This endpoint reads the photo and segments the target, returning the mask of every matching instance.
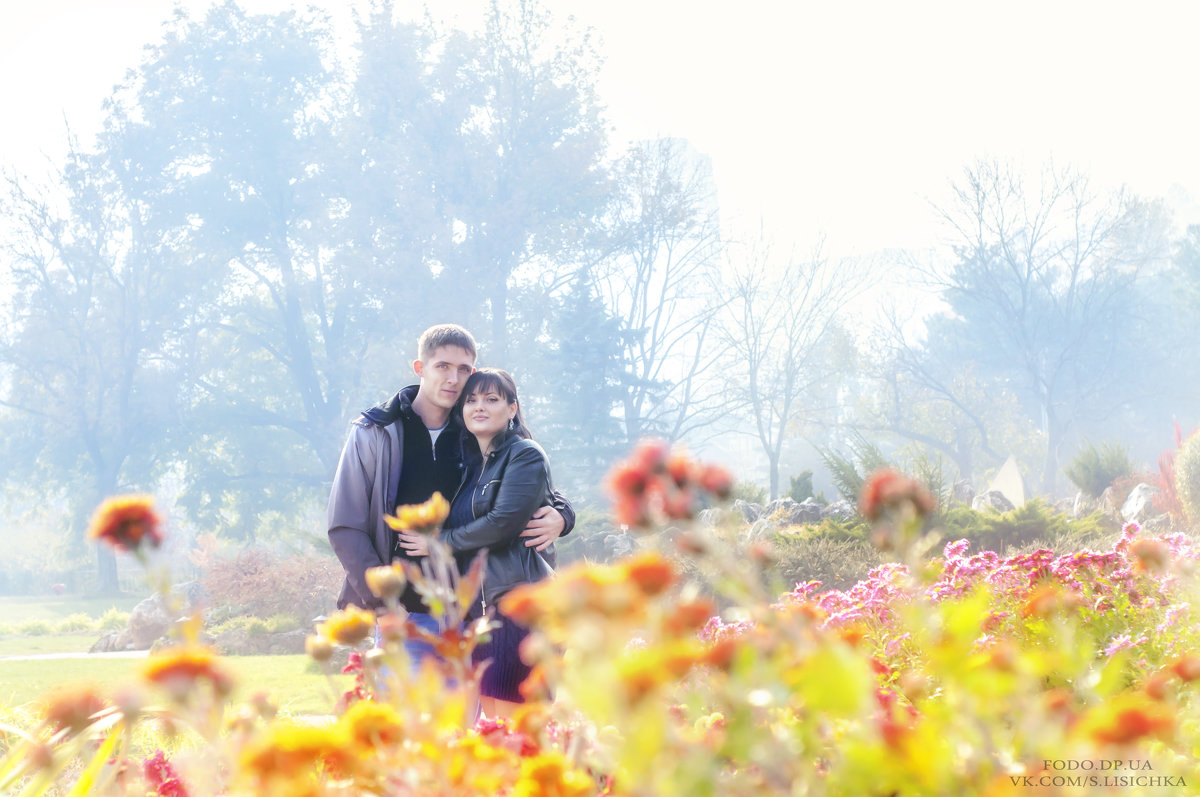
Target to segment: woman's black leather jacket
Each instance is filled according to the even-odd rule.
[[[546,453],[535,441],[509,433],[487,457],[477,482],[461,484],[455,497],[465,489],[473,490],[472,505],[474,520],[465,525],[441,531],[441,539],[462,559],[471,560],[480,548],[488,548],[483,588],[484,605],[492,605],[505,593],[519,584],[537,582],[553,574],[555,555],[553,545],[540,553],[527,546],[519,535],[538,507],[554,504],[554,496]]]

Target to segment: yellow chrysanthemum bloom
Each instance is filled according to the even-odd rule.
[[[375,616],[373,612],[350,604],[345,610],[336,611],[323,622],[316,625],[315,629],[318,635],[322,636],[338,644],[350,646],[355,645],[367,638],[372,633],[375,623]]]
[[[407,578],[402,567],[396,564],[368,568],[365,572],[365,579],[368,587],[375,596],[385,601],[398,598],[406,586]]]
[[[142,674],[145,679],[164,688],[177,700],[183,701],[194,687],[197,681],[208,681],[217,695],[223,696],[231,693],[234,683],[232,677],[220,662],[219,656],[211,649],[196,645],[171,647],[159,654],[149,657],[143,667]]]
[[[402,718],[391,704],[365,700],[360,700],[351,705],[340,721],[351,741],[361,748],[385,747],[397,744],[404,738]]]
[[[449,513],[450,505],[440,492],[435,492],[429,500],[421,504],[413,505],[406,505],[398,507],[395,516],[385,515],[384,520],[391,529],[398,531],[416,531],[422,533],[433,533],[440,529]]]
[[[239,760],[241,772],[260,781],[308,779],[318,774],[345,776],[351,773],[358,758],[351,740],[342,726],[297,725],[280,723],[272,726],[264,733],[255,738],[242,750]]]
[[[583,797],[596,791],[596,782],[585,773],[570,766],[563,754],[557,751],[546,751],[522,761],[520,778],[514,788],[512,797]]]

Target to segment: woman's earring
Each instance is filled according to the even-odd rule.
[[[514,423],[513,418],[508,419],[507,429],[511,432],[514,428]]]

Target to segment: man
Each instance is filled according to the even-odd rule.
[[[366,586],[365,570],[408,556],[395,545],[395,533],[383,522],[384,515],[394,513],[397,506],[422,503],[439,491],[450,501],[459,484],[462,466],[459,423],[451,414],[468,377],[475,371],[476,343],[468,331],[458,325],[444,324],[428,328],[418,340],[418,358],[412,365],[420,383],[403,389],[385,403],[363,412],[353,425],[335,473],[327,510],[328,537],[347,575],[337,603],[339,609],[351,604],[376,611],[384,605]],[[542,551],[574,525],[574,511],[559,495],[555,506],[541,507],[522,533],[527,545]],[[412,621],[433,631],[438,625],[411,584],[400,598]],[[409,649],[418,656],[427,652],[418,645]]]

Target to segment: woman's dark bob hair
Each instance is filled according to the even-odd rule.
[[[515,404],[517,408],[513,421],[512,433],[522,438],[531,440],[532,436],[525,422],[520,404],[518,400],[515,382],[507,371],[496,368],[485,367],[477,370],[469,377],[455,407],[455,413],[464,430],[463,411],[466,400],[470,395],[494,392],[504,397],[510,405]]]

